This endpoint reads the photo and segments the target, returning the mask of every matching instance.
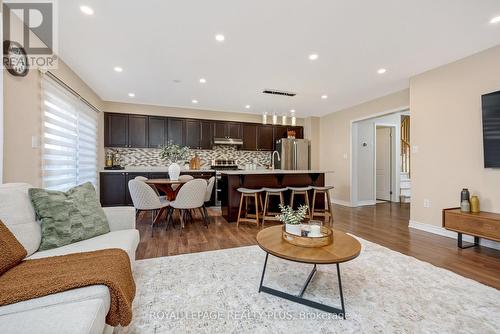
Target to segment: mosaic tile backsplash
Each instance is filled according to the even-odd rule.
[[[192,156],[197,154],[201,160],[201,167],[210,167],[212,159],[234,159],[239,166],[243,166],[254,162],[261,166],[265,166],[271,164],[271,152],[251,151],[245,151],[239,150],[234,146],[214,146],[213,150],[191,150]],[[121,165],[125,167],[137,166],[144,167],[154,167],[165,166],[168,164],[165,161],[159,158],[160,149],[150,148],[145,148],[141,149],[137,148],[105,148],[105,155],[109,152],[119,154],[121,161]]]

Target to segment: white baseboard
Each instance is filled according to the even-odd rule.
[[[332,201],[333,204],[336,204],[348,207],[357,207],[375,205],[376,203],[376,201],[370,200],[365,201],[361,201],[354,203],[353,203],[349,201],[346,201],[334,199]]]
[[[451,238],[456,239],[458,236],[456,232],[450,231],[438,226],[427,224],[417,222],[413,220],[409,220],[409,227],[431,233]],[[480,239],[480,245],[486,247],[495,249],[500,250],[500,243],[493,241],[484,239]],[[473,237],[463,234],[463,241],[468,242],[473,242]]]
[[[333,198],[332,203],[335,204],[348,207],[353,207],[352,203],[348,201],[339,200],[335,199],[334,200]]]

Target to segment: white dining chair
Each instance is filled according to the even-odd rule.
[[[208,211],[206,207],[206,205],[211,199],[214,186],[215,182],[215,177],[211,177],[207,182],[207,186],[206,189],[204,202],[203,207],[203,211],[208,221],[209,223],[210,221]]]
[[[190,175],[180,175],[178,179],[180,180],[178,181],[189,181],[194,179],[194,177]],[[177,184],[173,184],[171,187],[174,191],[181,185]]]
[[[184,184],[179,191],[174,201],[170,202],[170,207],[174,209],[179,211],[179,214],[182,228],[186,227],[185,226],[185,221],[186,213],[194,209],[199,209],[204,221],[205,226],[208,227],[208,222],[203,212],[203,208],[205,200],[205,196],[207,188],[207,182],[203,179],[194,179]]]
[[[158,224],[163,213],[169,206],[169,202],[165,199],[160,198],[150,186],[144,182],[139,180],[133,179],[128,182],[129,191],[134,207],[138,212],[143,211],[151,211],[152,213],[151,233],[153,237],[153,231],[154,225]],[[167,221],[168,223],[168,216]]]

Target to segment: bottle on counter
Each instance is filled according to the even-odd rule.
[[[470,211],[473,213],[479,213],[480,211],[480,204],[478,196],[475,196],[475,195],[470,198]]]
[[[465,212],[466,213],[470,212],[470,204],[468,200],[463,200],[461,203],[461,204],[460,208],[461,212]]]

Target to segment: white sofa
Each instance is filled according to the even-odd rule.
[[[105,318],[110,306],[110,296],[108,288],[103,285],[96,285],[72,290],[47,296],[0,307],[0,332],[4,334],[36,333],[40,334],[67,333],[89,333],[94,334],[111,333],[113,328],[105,324]],[[41,229],[28,195],[29,184],[17,183],[0,185],[0,219],[12,232],[28,252],[27,259],[33,259],[110,248],[120,248],[127,252],[133,265],[135,258],[135,252],[139,242],[139,233],[135,227],[135,213],[132,207],[122,207],[104,208],[110,227],[110,233],[58,248],[37,252],[41,239]]]

